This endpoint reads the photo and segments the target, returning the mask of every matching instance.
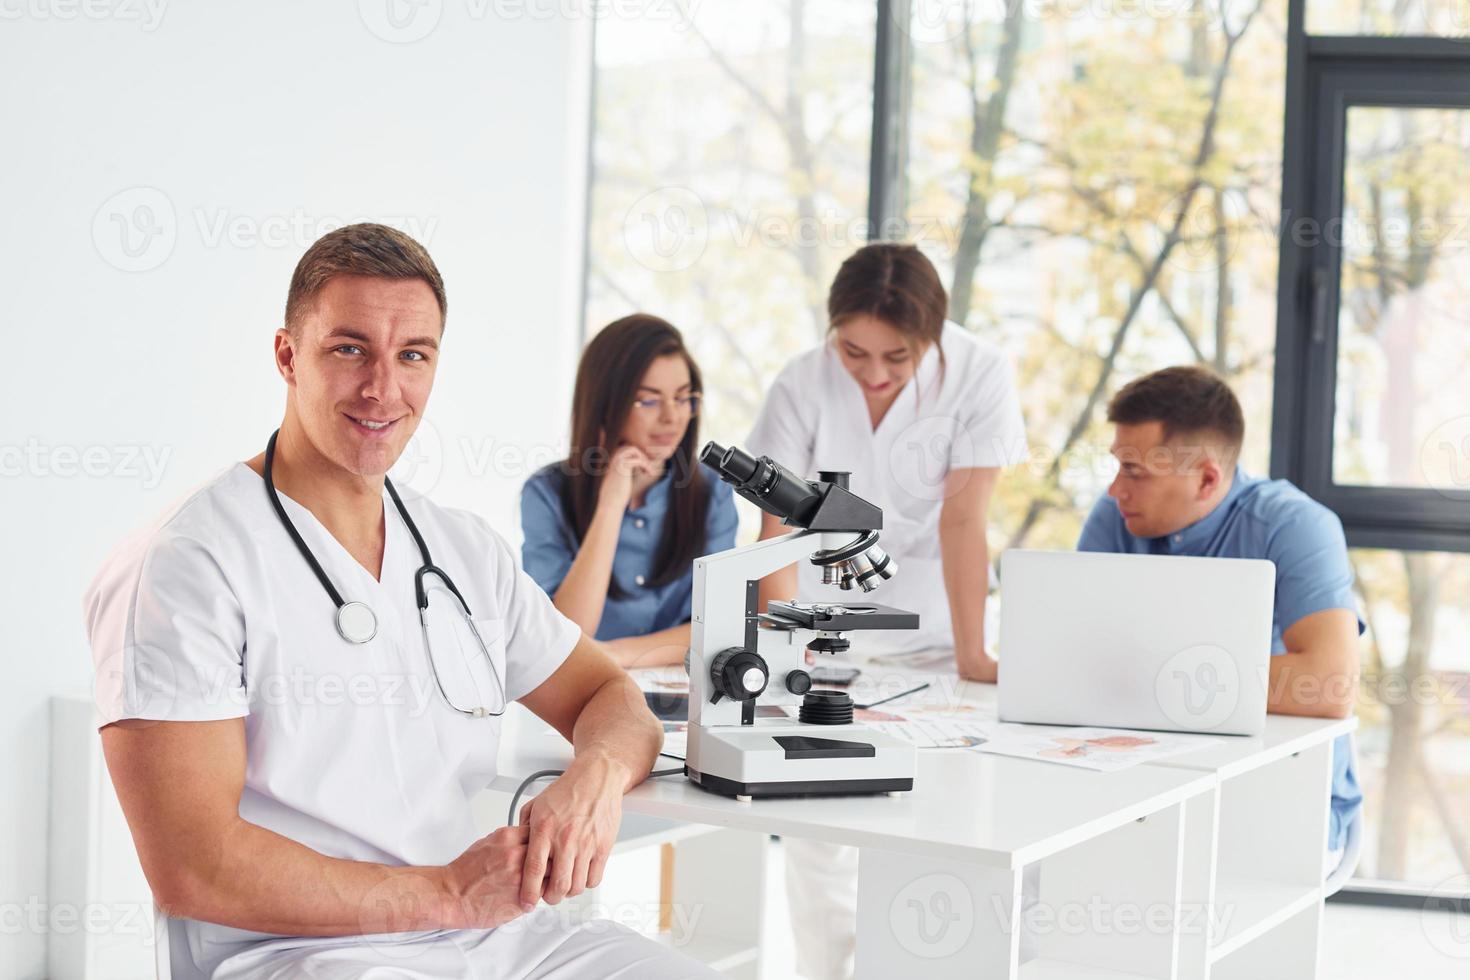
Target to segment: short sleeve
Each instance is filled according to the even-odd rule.
[[[706,524],[706,539],[705,554],[712,554],[734,547],[738,524],[738,514],[734,500],[732,487],[707,469],[705,474],[712,480],[711,497]]]
[[[524,570],[547,595],[554,595],[568,573],[575,558],[577,549],[563,511],[562,503],[550,480],[539,474],[526,481],[521,494],[521,520],[523,536],[522,561]]]
[[[1028,448],[1023,418],[1012,365],[997,348],[985,348],[992,361],[976,377],[956,378],[957,382],[965,385],[962,404],[958,413],[959,429],[951,443],[950,468],[1003,467],[1023,462],[1027,458]]]
[[[493,539],[492,560],[497,602],[503,621],[506,656],[506,699],[512,701],[518,700],[536,689],[567,659],[582,635],[580,628],[556,609],[548,595],[516,562],[510,545],[497,533],[483,524]]]
[[[1088,552],[1120,553],[1126,551],[1121,533],[1122,521],[1116,503],[1111,497],[1103,496],[1094,505],[1085,521],[1077,542],[1076,550]]]
[[[209,544],[163,529],[128,544],[113,555],[88,588],[84,598],[84,613],[95,669],[94,692],[99,727],[124,719],[207,721],[247,716],[249,710],[244,671],[245,625],[241,606]]]
[[[799,373],[804,366],[804,358],[787,366],[778,376],[768,392],[743,449],[754,456],[767,456],[796,473],[808,476],[814,450],[814,436],[808,420],[815,419],[814,402],[817,393],[812,393],[813,402],[804,401],[799,395]]]
[[[1285,652],[1280,637],[1297,622],[1309,615],[1329,609],[1346,609],[1358,614],[1353,588],[1353,575],[1341,522],[1331,510],[1309,499],[1301,499],[1276,525],[1268,538],[1266,555],[1276,566],[1275,614],[1279,649],[1273,652]],[[1359,633],[1365,626],[1359,616]]]

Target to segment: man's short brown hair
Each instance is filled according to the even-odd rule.
[[[1197,366],[1177,366],[1160,370],[1133,380],[1117,392],[1108,405],[1107,420],[1113,424],[1134,425],[1157,421],[1162,423],[1164,440],[1170,440],[1178,436],[1213,436],[1223,442],[1231,457],[1237,456],[1243,443],[1245,426],[1243,413],[1238,400],[1226,382],[1211,370]]]
[[[395,279],[417,279],[429,284],[441,311],[441,325],[448,312],[443,280],[428,252],[409,235],[384,225],[375,223],[358,223],[337,229],[322,236],[307,250],[299,261],[292,276],[285,312],[285,328],[295,336],[299,334],[300,322],[323,287],[334,277],[348,275]]]

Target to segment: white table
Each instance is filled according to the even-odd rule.
[[[734,800],[709,793],[676,775],[648,781],[626,796],[626,813],[789,837],[803,837],[859,847],[857,977],[1019,978],[1041,980],[1310,977],[1314,974],[1326,821],[1331,739],[1353,724],[1273,717],[1261,739],[1239,739],[1164,763],[1103,774],[965,750],[921,750],[914,791],[899,796]],[[523,711],[505,725],[497,790],[507,791],[534,770],[565,767],[571,752],[561,738]],[[995,688],[867,665],[860,702],[876,689],[890,694],[922,678],[936,685],[927,695],[993,709]],[[1023,876],[1036,894],[1022,914]]]
[[[1333,739],[1356,730],[1357,718],[1333,720],[1270,716],[1263,736],[1222,740],[1222,744],[1158,763],[1214,775],[1216,788],[1187,804],[1187,861],[1181,890],[1187,903],[1208,903],[1214,912],[1203,927],[1181,937],[1180,980],[1282,980],[1316,976],[1324,897],[1324,859],[1328,827],[1322,811],[1331,786]]]

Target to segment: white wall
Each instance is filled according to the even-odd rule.
[[[260,451],[284,404],[269,352],[292,267],[324,222],[372,217],[416,231],[447,279],[450,313],[443,359],[410,483],[447,503],[476,508],[517,541],[515,501],[528,450],[544,461],[564,439],[578,313],[590,23],[542,16],[558,5],[467,0],[188,3],[159,0],[0,0],[0,174],[0,314],[6,356],[0,374],[0,492],[3,496],[0,595],[0,745],[0,977],[44,976],[46,936],[30,928],[26,907],[46,902],[49,696],[90,689],[91,670],[81,622],[81,591],[114,540],[221,467]],[[132,223],[133,256],[122,249],[121,223]],[[398,30],[386,14],[420,18]]]

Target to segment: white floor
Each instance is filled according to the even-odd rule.
[[[1327,905],[1319,980],[1470,980],[1470,917],[1456,917],[1450,913],[1331,904]],[[798,980],[793,968],[793,936],[789,923],[782,854],[779,845],[768,849],[766,921],[761,963],[761,980]]]
[[[1447,912],[1384,908],[1328,903],[1326,911],[1321,980],[1435,980],[1470,977],[1470,917]]]

